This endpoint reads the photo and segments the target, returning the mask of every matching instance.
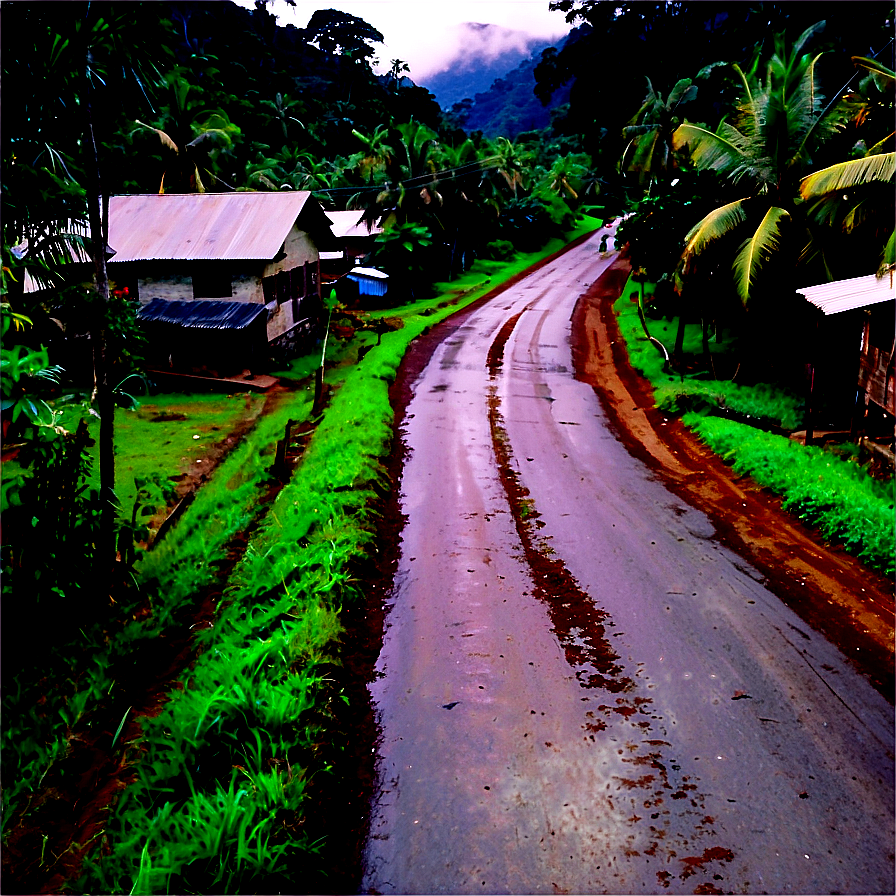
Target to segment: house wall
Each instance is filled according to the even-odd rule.
[[[319,254],[317,249],[306,232],[302,231],[294,224],[284,243],[283,250],[285,254],[285,258],[265,266],[261,277],[271,276],[283,270],[288,270],[306,263],[319,261]]]

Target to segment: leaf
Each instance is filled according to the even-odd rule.
[[[876,60],[870,58],[858,56],[853,56],[852,61],[858,67],[864,68],[878,76],[875,80],[878,82],[878,78],[883,81],[887,81],[892,82],[896,81],[896,72],[886,67]]]
[[[715,209],[703,218],[686,236],[685,256],[697,255],[705,248],[708,243],[725,235],[747,220],[744,208],[745,199],[741,199]]]
[[[780,246],[781,222],[790,219],[790,214],[785,210],[774,206],[769,208],[752,237],[744,242],[734,262],[735,285],[739,296],[745,305],[749,298],[751,289],[762,266]]]
[[[744,138],[736,129],[723,121],[715,133],[700,125],[684,122],[675,131],[672,138],[674,150],[679,150],[687,146],[690,152],[692,161],[701,169],[710,169],[725,173],[731,170],[745,158]]]
[[[845,190],[860,185],[875,182],[887,182],[892,180],[896,174],[896,153],[890,152],[865,157],[840,163],[810,174],[801,181],[800,194],[805,199],[820,196],[827,193]]]

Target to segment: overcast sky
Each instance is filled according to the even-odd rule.
[[[332,0],[328,2],[297,0],[293,9],[281,0],[274,0],[272,8],[280,23],[304,27],[316,9],[337,9],[365,20],[384,35],[385,43],[375,47],[379,61],[378,71],[388,70],[390,59],[399,58],[409,63],[411,78],[422,84],[427,76],[445,69],[450,61],[460,54],[469,57],[471,50],[487,59],[520,42],[510,31],[522,31],[536,37],[556,40],[570,30],[563,13],[549,11],[549,0],[442,0],[436,3],[429,0]],[[500,36],[493,34],[490,43],[477,46],[477,33],[461,27],[463,23],[494,24],[508,30]],[[236,0],[240,5],[253,8],[253,0]]]

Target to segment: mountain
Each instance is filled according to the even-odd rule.
[[[568,102],[572,82],[555,89],[547,104],[543,105],[535,95],[535,70],[545,49],[551,45],[541,40],[530,40],[527,51],[521,58],[519,49],[505,49],[494,56],[494,61],[472,62],[470,52],[465,52],[462,58],[453,63],[451,71],[429,78],[425,87],[437,96],[443,110],[450,111],[458,125],[468,132],[481,131],[486,137],[505,136],[512,140],[521,132],[542,129],[550,124],[552,110]],[[556,45],[560,50],[570,38],[567,34]],[[514,58],[518,60],[515,65],[505,68]],[[454,96],[462,98],[450,103]],[[489,29],[495,26],[476,26]]]
[[[495,80],[505,75],[534,54],[538,55],[551,43],[542,38],[534,37],[524,32],[490,24],[466,23],[461,26],[463,32],[460,51],[443,71],[415,80],[421,86],[433,93],[442,108],[447,109],[465,99],[472,99],[477,93],[486,92]]]

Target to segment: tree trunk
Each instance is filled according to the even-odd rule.
[[[103,195],[101,174],[95,132],[91,89],[88,84],[86,105],[87,119],[86,149],[88,156],[88,170],[91,183],[87,193],[89,222],[96,292],[102,304],[102,313],[91,320],[91,330],[97,410],[100,417],[99,454],[100,494],[102,505],[100,543],[98,553],[100,563],[99,576],[108,576],[115,559],[115,525],[116,507],[115,503],[114,438],[114,399],[108,376],[108,360],[106,352],[106,314],[109,302],[109,285],[106,261],[106,252],[108,228],[108,197]],[[107,587],[108,578],[101,583]]]

